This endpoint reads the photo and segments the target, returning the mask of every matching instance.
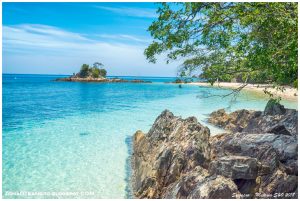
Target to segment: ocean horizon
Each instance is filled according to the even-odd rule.
[[[59,76],[57,77],[64,76],[70,76],[73,74],[50,74],[44,73],[46,74],[40,73],[35,74],[31,73],[2,73],[2,75],[22,75],[31,76],[29,75],[36,76],[56,76],[54,77]],[[155,75],[157,76],[145,75],[107,75],[108,78],[121,77],[142,77],[159,78],[178,78],[178,76],[161,76]]]

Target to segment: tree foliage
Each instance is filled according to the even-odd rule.
[[[100,76],[105,77],[106,77],[107,73],[108,72],[104,69],[99,69],[99,72]]]
[[[104,66],[103,64],[99,62],[95,62],[93,65],[94,68],[100,68]]]
[[[285,2],[287,3],[249,3],[233,3],[229,2],[215,3],[208,2],[190,3],[161,3],[157,11],[159,15],[158,19],[152,23],[148,29],[154,40],[147,48],[144,53],[150,62],[156,62],[156,56],[164,52],[167,52],[167,63],[172,60],[185,58],[181,70],[189,73],[201,69],[201,76],[213,84],[217,80],[223,80],[228,81],[234,78],[244,82],[269,83],[280,85],[287,84],[291,85],[297,83],[298,37],[298,7],[297,3]]]
[[[87,77],[89,73],[89,65],[87,64],[83,64],[81,67],[80,72],[79,73],[80,77]]]
[[[104,68],[100,68],[104,66],[102,63],[96,62],[95,62],[92,67],[87,64],[83,64],[81,67],[79,74],[79,77],[84,78],[90,76],[94,78],[105,77],[106,77],[107,72]]]
[[[91,67],[93,68],[90,68],[91,73],[93,78],[98,78],[100,76],[100,72],[99,68],[95,67]]]

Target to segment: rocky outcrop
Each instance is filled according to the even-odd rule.
[[[165,194],[160,198],[173,199],[177,198],[184,199],[207,199],[230,198],[240,198],[240,194],[235,183],[231,180],[222,176],[218,175],[210,175],[207,170],[197,166],[195,169],[187,174],[182,175],[177,181],[167,187]]]
[[[280,193],[294,193],[297,187],[298,151],[298,144],[296,138],[291,136],[272,134],[262,134],[238,133],[230,134],[226,133],[221,135],[215,136],[210,139],[211,143],[211,157],[213,161],[210,166],[210,172],[217,173],[230,178],[234,180],[238,187],[240,192],[251,195],[252,198],[255,197],[255,193],[264,193],[268,192],[269,194]],[[289,184],[295,188],[282,189],[281,185],[287,185]],[[282,173],[280,177],[276,176],[278,171]],[[246,188],[243,185],[248,185],[254,183]],[[238,186],[242,181],[243,186]],[[271,186],[274,190],[269,190]],[[239,160],[235,160],[237,156]]]
[[[181,175],[190,171],[199,166],[208,166],[210,155],[209,137],[210,133],[208,128],[203,126],[197,122],[196,118],[192,117],[186,119],[182,119],[173,115],[172,113],[166,110],[158,117],[147,135],[143,134],[141,131],[137,131],[134,136],[133,148],[134,152],[132,161],[134,169],[134,177],[133,188],[136,193],[136,196],[142,198],[159,198],[164,196],[166,192],[165,186],[166,187],[178,180]]]
[[[133,152],[132,159],[133,175],[132,182],[134,195],[138,198],[193,198],[197,199],[206,198],[276,198],[284,196],[280,198],[297,198],[298,156],[297,129],[297,125],[291,125],[297,121],[297,115],[293,114],[292,110],[285,109],[284,113],[280,109],[280,114],[271,112],[261,112],[242,110],[229,114],[222,110],[212,113],[210,121],[224,128],[228,128],[231,132],[210,137],[210,132],[208,128],[199,124],[194,116],[184,119],[174,116],[170,111],[166,110],[157,118],[149,132],[145,134],[141,131],[137,131],[133,138]],[[267,133],[263,131],[269,127],[275,126],[274,119],[286,128],[289,134],[277,132]],[[257,132],[246,132],[251,121],[260,125],[265,125]],[[266,124],[261,124],[263,120]]]
[[[220,110],[214,112],[210,114],[210,117],[208,118],[208,122],[217,126],[226,129],[224,130],[229,130],[235,132],[240,132],[248,126],[250,120],[255,118],[261,115],[261,112],[244,110],[246,109],[236,111],[229,114],[226,113],[224,109],[220,109]]]
[[[248,157],[244,156],[238,156],[232,155],[234,156],[227,156],[221,157],[215,160],[210,163],[209,170],[211,174],[222,175],[226,177],[233,179],[231,180],[240,179],[256,179],[256,178],[258,174],[259,167],[258,160],[255,158]]]
[[[223,108],[215,112],[211,113],[210,117],[208,118],[208,122],[215,125],[230,131],[233,132],[261,133],[270,133],[286,135],[293,136],[297,138],[298,124],[298,111],[291,109],[285,109],[284,106],[277,103],[274,104],[272,100],[267,103],[266,109],[262,112],[261,111],[245,110],[240,110],[227,114]]]
[[[211,158],[219,158],[223,156],[234,155],[245,156],[249,156],[261,160],[264,165],[268,166],[272,170],[276,167],[279,161],[283,162],[297,159],[297,149],[298,145],[297,141],[294,137],[290,136],[271,134],[260,134],[238,133],[233,134],[225,134],[212,137],[211,140],[212,149],[211,154]]]
[[[272,100],[269,100],[266,106],[264,111],[264,115],[284,115],[286,112],[286,110],[283,105],[279,104],[275,99],[270,99]]]

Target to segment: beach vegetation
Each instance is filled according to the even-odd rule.
[[[154,41],[145,49],[144,53],[149,62],[156,63],[156,56],[166,52],[167,58],[166,62],[179,59],[183,60],[180,70],[188,74],[194,71],[200,71],[200,77],[205,79],[212,84],[218,81],[230,81],[234,80],[245,84],[250,83],[264,83],[271,84],[275,87],[285,85],[296,86],[298,73],[298,4],[291,2],[266,2],[262,3],[254,2],[245,3],[231,2],[220,2],[216,3],[208,2],[187,2],[183,3],[161,3],[157,11],[158,17],[149,27],[148,29]]]

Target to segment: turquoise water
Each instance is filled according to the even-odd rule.
[[[131,148],[131,137],[136,130],[148,131],[157,116],[165,109],[169,109],[175,114],[183,117],[196,116],[200,122],[206,125],[207,114],[213,111],[230,105],[230,98],[223,99],[219,97],[207,97],[208,94],[227,94],[229,90],[184,85],[181,89],[176,85],[163,83],[175,79],[169,78],[139,77],[139,78],[152,80],[153,84],[115,83],[84,83],[54,82],[50,81],[60,76],[34,75],[3,75],[3,102],[2,169],[3,179],[2,183],[3,197],[8,198],[126,198],[131,197],[129,181],[130,177],[130,168],[129,159]],[[232,111],[239,108],[262,110],[267,100],[254,94],[244,92],[232,106],[226,110]],[[285,106],[291,108],[297,108],[297,103],[284,101]],[[214,134],[221,131],[216,128],[209,126]]]

